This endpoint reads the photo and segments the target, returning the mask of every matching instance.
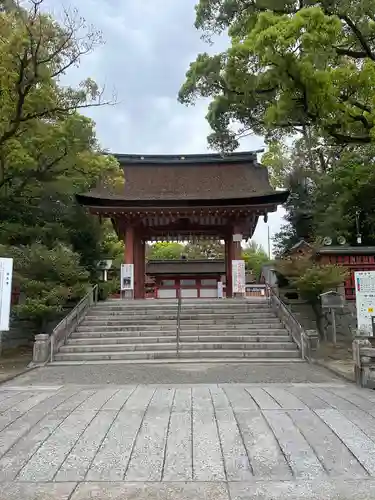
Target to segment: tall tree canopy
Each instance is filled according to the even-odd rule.
[[[93,121],[80,113],[81,109],[106,104],[103,93],[90,77],[75,88],[63,84],[62,77],[101,42],[101,35],[87,27],[75,11],[65,13],[62,20],[58,22],[42,10],[43,0],[28,0],[19,7],[19,2],[0,2],[0,242],[2,255],[15,256],[15,268],[21,271],[19,283],[27,295],[28,304],[36,308],[34,316],[53,309],[47,277],[43,280],[43,260],[51,254],[50,265],[61,266],[61,271],[56,268],[56,276],[64,274],[65,263],[71,259],[69,288],[73,286],[75,274],[78,284],[82,284],[82,275],[86,281],[95,278],[97,260],[107,256],[106,239],[110,230],[88,215],[75,201],[75,194],[89,189],[99,182],[116,186],[122,183],[122,175],[116,160],[109,155],[103,154],[96,138]],[[37,290],[33,285],[34,278],[19,261],[22,255],[32,255],[29,268],[40,267]],[[61,258],[53,260],[53,251],[58,247]]]
[[[64,86],[59,78],[75,65],[101,41],[101,34],[88,30],[84,36],[81,31],[85,29],[84,21],[74,12],[66,12],[62,23],[58,23],[50,16],[41,11],[42,0],[32,0],[26,4],[29,8],[20,8],[8,2],[0,13],[0,211],[0,242],[10,245],[26,245],[38,240],[52,247],[56,240],[71,243],[79,252],[87,249],[89,253],[100,244],[100,230],[97,221],[90,220],[74,201],[75,193],[89,189],[100,180],[116,184],[122,180],[116,159],[102,153],[96,138],[92,120],[78,113],[81,108],[104,104],[101,91],[91,79],[84,81],[77,89]],[[83,259],[87,263],[87,255]]]
[[[370,143],[375,135],[375,104],[373,98],[375,87],[375,2],[368,0],[200,0],[196,8],[196,26],[207,36],[227,30],[231,41],[229,49],[216,55],[200,54],[187,72],[187,78],[179,93],[180,102],[191,104],[199,97],[212,98],[207,117],[213,131],[209,139],[211,145],[223,149],[236,149],[240,135],[250,131],[263,135],[279,136],[283,134],[292,134],[304,127],[316,126],[322,134],[338,143]]]

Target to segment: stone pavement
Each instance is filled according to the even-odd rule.
[[[72,384],[91,385],[116,384],[120,385],[157,384],[188,384],[245,383],[297,383],[308,382],[319,383],[337,381],[342,382],[341,378],[336,377],[333,373],[322,367],[302,362],[275,362],[259,363],[255,362],[235,363],[184,363],[180,361],[176,363],[137,363],[133,364],[100,362],[93,364],[59,366],[52,364],[29,372],[17,378],[17,385],[61,385]]]
[[[144,500],[271,500],[292,499],[323,500],[371,499],[375,497],[375,393],[342,382],[286,384],[235,384],[100,386],[16,386],[17,380],[0,387],[0,500],[115,500],[131,499]]]

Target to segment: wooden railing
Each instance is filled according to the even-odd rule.
[[[50,362],[53,362],[55,354],[63,344],[65,344],[67,339],[82,321],[90,307],[98,302],[98,285],[95,285],[82,299],[74,308],[54,329],[50,337]]]

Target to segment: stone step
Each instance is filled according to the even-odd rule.
[[[54,360],[52,364],[54,366],[78,366],[83,364],[86,365],[114,365],[118,364],[137,365],[175,365],[179,366],[184,365],[197,365],[197,359],[193,358],[180,358],[162,359],[158,359],[130,360],[86,360],[84,361],[79,359],[71,360],[60,360],[58,361]],[[228,358],[225,359],[212,357],[214,358],[199,358],[199,365],[206,364],[221,364],[236,363],[257,365],[264,364],[277,366],[278,365],[284,366],[291,363],[296,364],[306,362],[300,358]]]
[[[250,350],[246,351],[242,350],[225,350],[221,349],[213,350],[181,350],[178,357],[176,351],[139,351],[117,352],[107,352],[109,351],[82,353],[58,353],[54,356],[56,361],[87,361],[130,360],[163,359],[180,359],[188,358],[198,360],[202,358],[213,358],[222,360],[227,358],[252,359],[260,358],[265,359],[282,359],[286,360],[296,358],[300,358],[300,354],[296,349],[284,350]]]
[[[142,319],[136,320],[128,318],[126,319],[114,319],[102,318],[104,319],[85,318],[82,325],[87,326],[143,326],[145,327],[149,325],[151,326],[156,324],[162,328],[165,326],[176,326],[177,320],[178,319],[162,320]],[[228,318],[218,318],[214,317],[211,319],[180,319],[181,325],[223,325],[234,326],[256,324],[267,324],[267,325],[280,323],[278,319],[274,317],[261,317],[252,319],[247,317],[238,321]]]
[[[169,342],[176,343],[176,335],[172,336],[136,336],[127,337],[121,336],[95,337],[87,335],[85,336],[76,336],[79,334],[74,334],[74,337],[69,337],[67,345],[93,345],[124,344],[144,344],[167,343]],[[213,343],[238,342],[241,343],[260,343],[265,342],[280,343],[291,342],[291,338],[286,335],[258,335],[260,336],[250,335],[235,336],[229,335],[204,335],[196,336],[180,335],[181,342],[186,343],[204,342]]]
[[[80,336],[76,336],[79,334],[75,334],[68,339],[67,345],[95,345],[102,344],[100,345],[115,344],[152,344],[171,343],[169,342],[176,343],[176,335],[172,336],[151,336],[147,337],[139,336],[132,336],[126,337],[122,336],[96,337],[90,335]]]
[[[59,351],[61,353],[74,353],[107,352],[117,352],[148,351],[153,351],[176,350],[176,343],[175,338],[173,342],[165,343],[127,344],[108,344],[104,345],[100,344],[94,344],[76,345],[68,343],[68,344],[61,347]]]
[[[205,304],[187,305],[183,302],[181,306],[181,311],[203,311],[214,312],[222,310],[241,311],[264,310],[271,310],[267,303],[253,304],[242,303],[240,304],[228,304],[222,301],[214,305]],[[166,311],[177,311],[178,307],[177,302],[171,305],[147,306],[140,307],[129,305],[125,305],[121,304],[108,306],[104,306],[100,304],[93,307],[92,309],[106,313],[110,311],[122,311],[135,314],[144,312],[145,314]]]
[[[181,322],[180,326],[182,330],[186,331],[197,330],[227,330],[225,331],[234,330],[259,330],[278,329],[282,327],[281,322],[275,319],[264,322],[250,322],[235,324],[226,323],[222,322],[214,323],[203,323]]]
[[[296,346],[290,341],[283,343],[276,343],[272,342],[258,343],[226,342],[219,343],[205,342],[187,343],[181,341],[179,348],[181,351],[220,350],[257,351],[256,350],[264,351],[273,350],[297,350]],[[102,344],[76,345],[67,344],[60,348],[60,353],[86,353],[103,352],[104,349],[107,352],[116,352],[116,353],[132,351],[176,351],[177,347],[176,342],[169,343],[139,344],[111,344],[103,346]]]
[[[214,313],[205,311],[192,311],[188,313],[182,310],[179,318],[184,319],[202,319],[202,320],[214,318],[227,318],[231,319],[252,318],[263,318],[270,317],[274,318],[276,316],[268,308],[263,311],[249,311],[245,312],[223,311],[218,311]],[[111,311],[109,312],[92,310],[87,313],[86,318],[91,319],[97,319],[99,320],[103,318],[114,319],[131,319],[136,321],[143,320],[176,319],[177,317],[177,310],[171,313],[163,312],[153,314],[149,313],[129,314],[124,311]]]
[[[161,338],[166,337],[176,337],[176,329],[172,330],[141,330],[135,331],[133,330],[127,331],[122,328],[116,329],[111,328],[111,329],[80,330],[72,333],[71,338],[110,338],[133,337],[142,338],[157,337]],[[211,337],[222,336],[227,337],[248,336],[248,335],[257,337],[266,335],[276,337],[288,335],[287,334],[286,330],[282,328],[276,329],[247,329],[233,329],[225,330],[221,329],[205,330],[182,330],[179,334],[183,337],[194,336],[192,337],[203,336],[207,336]]]
[[[120,307],[116,308],[104,309],[103,308],[93,307],[89,312],[98,315],[121,314],[125,314],[128,316],[158,316],[166,314],[177,314],[178,307],[168,308],[133,309]],[[272,315],[272,310],[268,307],[243,307],[239,308],[235,307],[225,307],[209,308],[203,307],[195,308],[186,308],[182,307],[181,313],[190,315],[201,314],[215,314],[219,313],[240,314],[245,314],[255,312],[270,312]]]
[[[242,303],[240,304],[227,304],[226,301],[221,301],[214,305],[204,304],[196,304],[187,305],[183,302],[181,306],[181,310],[186,311],[203,311],[214,312],[220,310],[248,311],[255,310],[271,310],[267,303],[253,304]],[[146,314],[161,311],[176,311],[178,308],[177,302],[169,305],[149,306],[137,307],[137,306],[118,304],[119,305],[104,306],[100,304],[93,307],[93,310],[101,311],[105,313],[112,311],[123,311],[131,313],[136,313],[144,311]]]
[[[186,306],[198,307],[199,306],[208,307],[212,306],[213,307],[220,305],[231,305],[235,306],[250,305],[267,304],[267,299],[263,297],[256,298],[239,299],[233,299],[201,298],[203,299],[195,298],[182,298],[182,304]],[[137,300],[129,299],[121,299],[110,299],[98,303],[96,307],[111,307],[120,305],[125,307],[140,308],[147,308],[177,305],[177,299],[135,299]]]
[[[176,332],[176,328],[177,324],[175,323],[172,325],[161,325],[157,324],[151,325],[123,325],[119,326],[113,325],[94,325],[86,324],[83,322],[77,329],[78,332],[87,332],[104,331],[111,330],[109,331],[126,332],[136,332],[145,331],[154,332],[154,334],[159,334],[160,331],[167,332]]]
[[[153,325],[132,325],[124,326],[102,325],[88,325],[82,324],[77,328],[77,332],[113,332],[123,333],[130,332],[136,335],[148,334],[151,335],[175,335],[177,325],[169,326]],[[209,325],[181,325],[181,331],[186,332],[206,332],[215,334],[215,332],[220,332],[237,334],[239,332],[254,332],[285,331],[281,324],[282,323],[264,323],[259,325],[255,323],[248,325],[244,324],[240,325],[225,325],[221,324]]]

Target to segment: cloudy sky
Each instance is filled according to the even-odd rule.
[[[193,26],[195,14],[194,7],[196,0],[45,0],[45,7],[58,17],[62,6],[77,8],[86,21],[102,32],[105,44],[83,59],[79,68],[71,70],[67,77],[70,83],[77,83],[84,78],[92,77],[101,85],[105,85],[109,98],[115,90],[117,98],[117,106],[90,110],[89,114],[96,122],[97,134],[102,146],[112,152],[134,154],[183,154],[208,152],[206,137],[210,131],[205,118],[208,103],[202,100],[193,107],[185,107],[177,102],[177,94],[189,64],[200,51],[218,51],[226,46],[226,40],[223,36],[211,48],[200,39],[200,34]],[[262,148],[264,144],[262,137],[247,137],[241,145],[241,150],[252,150]],[[253,238],[267,249],[267,225],[260,220]],[[279,209],[278,213],[269,215],[270,237],[281,227],[283,210]]]

